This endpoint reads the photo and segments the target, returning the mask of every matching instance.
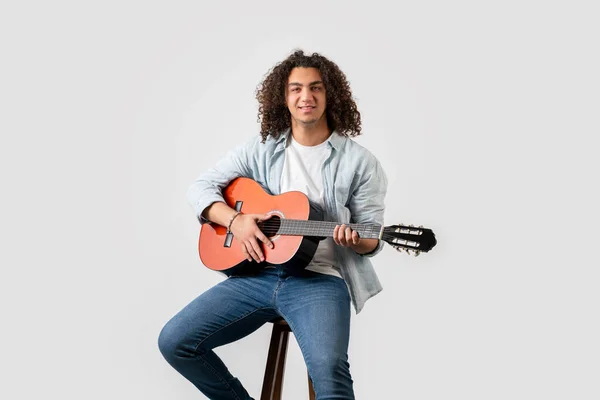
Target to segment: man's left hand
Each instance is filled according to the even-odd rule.
[[[338,225],[334,228],[333,239],[336,244],[346,247],[351,247],[355,246],[359,244],[361,240],[357,232],[353,230],[345,224],[340,225],[342,226]]]
[[[342,224],[343,225],[338,225],[334,228],[333,239],[336,244],[342,246],[350,248],[359,254],[364,254],[371,253],[378,246],[379,240],[377,239],[361,239],[356,231],[352,230],[348,225]]]

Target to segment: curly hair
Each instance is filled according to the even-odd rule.
[[[326,97],[326,115],[328,127],[343,136],[357,136],[361,134],[361,116],[353,99],[349,83],[345,75],[336,64],[316,52],[307,57],[302,50],[296,50],[287,58],[273,67],[258,87],[256,93],[256,98],[259,103],[258,120],[261,124],[261,135],[263,144],[269,135],[276,138],[291,126],[291,115],[286,103],[285,90],[289,76],[293,68],[300,67],[319,69],[325,89]]]

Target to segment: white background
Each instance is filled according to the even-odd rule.
[[[336,62],[347,75],[362,115],[364,135],[357,140],[378,156],[389,177],[386,223],[422,224],[435,230],[440,244],[432,252],[413,259],[388,247],[373,260],[384,288],[352,321],[350,360],[357,399],[600,399],[599,258],[594,250],[598,237],[598,176],[597,145],[600,78],[598,14],[590,1],[404,2],[181,2],[167,1],[11,2],[0,5],[1,257],[1,398],[6,399],[196,399],[204,397],[165,362],[156,347],[159,330],[180,308],[223,278],[202,266],[195,250],[199,226],[185,196],[188,185],[236,144],[258,133],[255,89],[268,70],[297,48],[319,52]],[[216,350],[255,398],[259,397],[271,326],[266,326],[244,340]],[[307,398],[306,371],[296,343],[291,341],[284,388],[286,400]]]

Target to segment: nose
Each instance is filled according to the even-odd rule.
[[[306,88],[306,87],[302,89],[301,96],[301,100],[306,101],[306,100],[310,100],[312,99],[312,95],[310,91],[310,88]]]

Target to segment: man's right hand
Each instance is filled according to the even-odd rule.
[[[261,246],[259,245],[259,241],[270,248],[273,248],[273,244],[263,232],[259,228],[256,223],[270,219],[273,214],[240,214],[232,222],[230,229],[233,234],[235,239],[241,244],[242,250],[249,261],[261,262],[265,260]]]

